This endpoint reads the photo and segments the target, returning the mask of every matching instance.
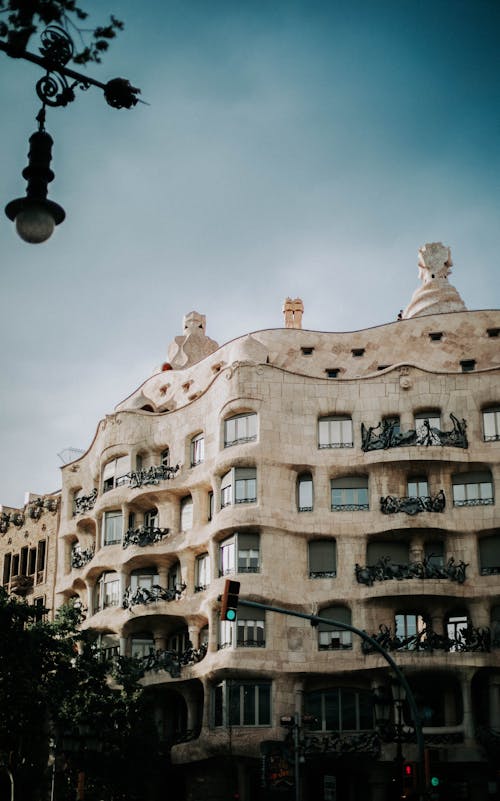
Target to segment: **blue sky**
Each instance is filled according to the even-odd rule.
[[[50,197],[66,208],[67,219],[45,245],[31,246],[19,241],[8,219],[0,220],[1,363],[0,416],[0,504],[22,505],[24,491],[43,492],[59,488],[59,453],[68,446],[87,448],[99,420],[165,360],[167,346],[181,330],[182,314],[194,309],[207,315],[207,334],[221,343],[249,331],[282,326],[281,305],[287,295],[304,299],[304,328],[339,332],[391,322],[417,286],[417,249],[426,242],[442,241],[451,247],[455,267],[451,278],[469,309],[498,307],[500,235],[500,102],[500,4],[495,0],[149,0],[81,0],[93,25],[104,22],[103,7],[125,22],[125,31],[115,40],[101,65],[87,69],[98,80],[127,76],[149,104],[127,111],[110,109],[97,89],[79,93],[71,107],[47,111],[47,129],[55,139]],[[0,100],[2,112],[0,163],[2,205],[24,193],[27,144],[39,106],[34,90],[39,68],[0,55]]]

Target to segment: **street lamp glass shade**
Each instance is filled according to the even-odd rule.
[[[47,208],[45,204],[31,204],[19,212],[15,219],[16,230],[19,236],[26,242],[34,244],[41,243],[49,239],[53,232],[55,227],[55,221],[50,209]]]

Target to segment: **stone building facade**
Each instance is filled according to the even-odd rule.
[[[5,590],[39,606],[41,611],[46,608],[46,615],[52,618],[55,605],[54,591],[57,568],[56,562],[60,499],[60,492],[41,496],[27,492],[25,505],[21,508],[0,506],[0,562],[2,573],[2,585]]]
[[[321,623],[241,606],[235,624],[219,620],[220,598],[227,576],[240,581],[242,598],[349,624],[374,636],[389,651],[409,681],[423,719],[427,778],[437,775],[436,799],[500,799],[497,769],[500,750],[500,534],[497,500],[500,487],[500,314],[495,311],[468,311],[449,281],[450,250],[434,242],[420,251],[420,286],[398,320],[378,327],[341,334],[302,330],[302,301],[285,300],[285,327],[247,334],[220,347],[206,336],[205,318],[194,311],[185,317],[183,334],[174,340],[162,367],[100,423],[87,453],[64,468],[57,556],[56,605],[78,597],[86,610],[86,624],[107,656],[119,653],[141,657],[146,667],[145,685],[154,700],[161,736],[171,749],[171,784],[164,793],[172,801],[259,801],[297,797],[293,781],[298,770],[302,801],[386,801],[411,796],[417,750],[407,704],[384,659],[340,625]],[[399,763],[410,763],[406,779]]]

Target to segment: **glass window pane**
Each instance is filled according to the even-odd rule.
[[[325,711],[324,713],[326,730],[330,730],[339,731],[339,703],[338,690],[336,689],[325,693],[324,699]]]
[[[240,725],[240,695],[241,685],[229,683],[229,713],[228,717],[230,725]]]
[[[453,498],[454,502],[461,502],[465,500],[465,485],[461,484],[453,484]]]
[[[270,725],[271,721],[271,685],[260,684],[257,688],[258,692],[258,725]]]
[[[356,730],[357,726],[356,715],[356,695],[354,691],[346,689],[342,689],[341,696],[341,713],[342,717],[341,726],[342,730]]]
[[[243,687],[243,721],[244,725],[253,725],[256,723],[255,714],[255,696],[256,690],[255,686],[245,685]]]

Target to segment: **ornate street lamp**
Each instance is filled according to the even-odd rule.
[[[65,219],[65,211],[56,203],[47,199],[48,185],[55,177],[50,167],[53,139],[45,129],[45,111],[47,106],[54,107],[66,106],[75,99],[75,86],[85,90],[92,85],[102,89],[107,103],[114,108],[133,108],[139,101],[136,95],[141,91],[132,86],[128,80],[120,78],[113,79],[104,84],[65,66],[73,58],[74,46],[73,41],[65,29],[50,24],[41,34],[40,56],[0,41],[0,49],[12,57],[25,59],[42,67],[47,73],[36,83],[36,92],[42,103],[42,108],[37,116],[38,128],[31,136],[28,163],[22,174],[27,181],[26,196],[12,201],[5,207],[6,216],[15,223],[17,232],[25,242],[36,244],[46,241],[51,235],[55,227]]]

